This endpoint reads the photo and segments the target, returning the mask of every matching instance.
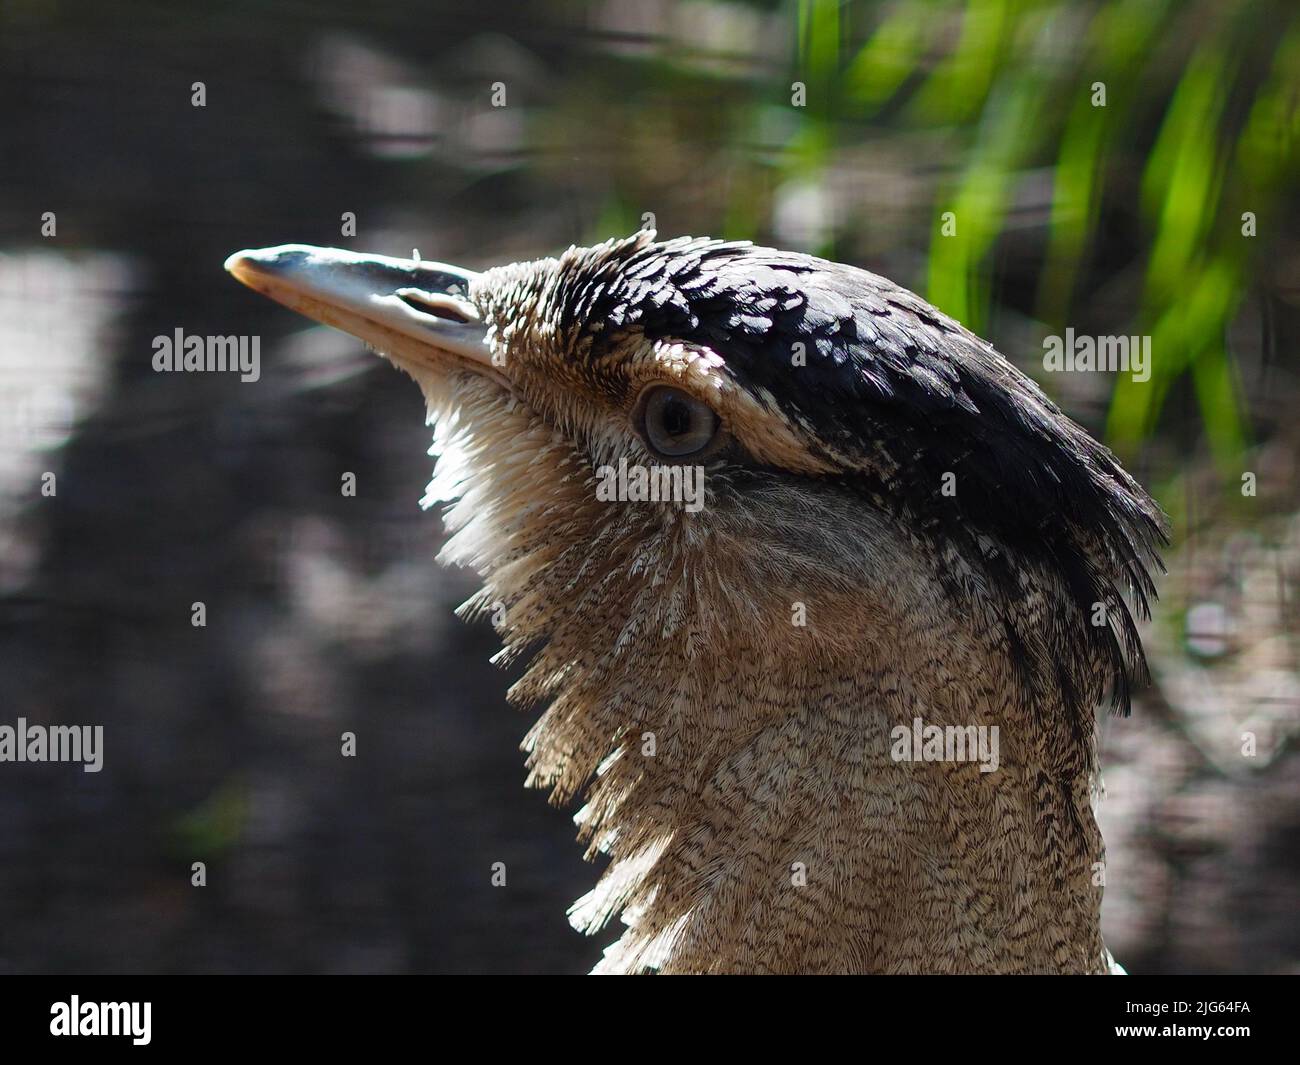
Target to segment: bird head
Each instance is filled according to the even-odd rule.
[[[552,708],[530,735],[534,781],[568,798],[641,727],[668,726],[683,714],[762,716],[759,680],[738,696],[724,674],[736,669],[764,672],[772,685],[808,687],[811,677],[868,671],[908,701],[970,714],[983,682],[1054,723],[1066,747],[1089,751],[1094,708],[1107,686],[1121,709],[1142,654],[1124,592],[1145,609],[1163,526],[1157,506],[1119,464],[993,348],[914,294],[864,270],[740,242],[685,238],[662,242],[641,233],[549,258],[473,273],[440,264],[294,246],[239,253],[226,266],[239,280],[306,315],[359,336],[418,381],[427,400],[439,462],[427,501],[450,501],[445,559],[478,569],[485,587],[464,609],[491,614],[510,657],[530,650],[534,663],[512,694]],[[677,489],[648,500],[650,482]]]
[[[592,932],[620,911],[630,930],[607,953],[600,971],[802,968],[808,971],[1095,971],[1104,964],[1093,872],[1102,847],[1089,809],[1098,704],[1108,687],[1121,710],[1142,655],[1126,593],[1145,611],[1164,523],[1156,504],[1113,458],[995,350],[913,293],[865,270],[751,244],[639,234],[477,274],[434,263],[296,246],[237,253],[226,265],[239,280],[312,318],[355,334],[418,381],[426,397],[438,463],[425,503],[447,501],[444,560],[475,568],[484,586],[461,610],[490,616],[505,643],[501,658],[532,656],[511,697],[546,708],[527,735],[531,783],[563,802],[586,790],[577,819],[590,850],[612,858],[599,884],[570,911],[573,924]],[[952,777],[950,766],[893,759],[889,739],[916,715],[942,727],[994,726],[1002,732],[1000,772]],[[780,890],[793,855],[821,872],[804,892]],[[951,866],[972,898],[1000,901],[949,910]],[[846,935],[820,920],[839,913]]]

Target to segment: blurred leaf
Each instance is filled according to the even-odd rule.
[[[913,102],[914,112],[924,121],[953,122],[967,121],[979,113],[995,81],[1004,52],[1009,47],[1017,24],[1031,4],[1025,0],[969,0],[962,18],[960,39],[955,50],[941,62],[918,93]]]
[[[241,776],[236,776],[224,782],[196,808],[176,819],[173,830],[177,848],[186,855],[211,856],[227,850],[238,842],[247,822],[248,810],[247,788]]]
[[[986,259],[1001,230],[1007,207],[1026,157],[1035,149],[1037,139],[1033,132],[1042,98],[1040,73],[1027,68],[990,97],[981,126],[981,134],[971,153],[971,160],[951,200],[937,211],[932,233],[927,296],[933,303],[977,333],[987,327],[990,291]],[[944,235],[944,212],[952,212],[953,233]]]
[[[1134,95],[1145,59],[1149,61],[1167,4],[1161,0],[1127,0],[1104,7],[1090,26],[1078,75],[1067,89],[1074,97],[1061,140],[1055,172],[1049,245],[1039,290],[1040,316],[1059,327],[1063,326],[1086,247],[1095,239],[1101,197],[1109,166],[1110,147],[1132,115]],[[1105,86],[1106,106],[1094,105],[1094,85]]]
[[[912,3],[900,3],[881,23],[866,44],[858,52],[845,73],[845,86],[849,99],[871,112],[888,101],[917,69],[927,42],[925,31],[932,23],[933,15],[924,18]]]
[[[1202,252],[1208,232],[1216,217],[1225,160],[1222,140],[1214,135],[1221,119],[1227,61],[1218,42],[1204,44],[1182,77],[1143,176],[1142,195],[1144,213],[1158,221],[1147,273],[1147,300],[1160,305],[1185,289],[1184,280],[1191,262]]]

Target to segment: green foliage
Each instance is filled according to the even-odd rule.
[[[191,856],[210,857],[224,852],[235,845],[242,835],[248,819],[249,798],[246,785],[242,778],[234,777],[222,783],[195,808],[176,818],[171,828],[176,853]]]

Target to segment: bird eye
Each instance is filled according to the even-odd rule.
[[[665,457],[682,457],[695,454],[706,448],[716,437],[719,425],[718,416],[708,405],[685,392],[668,386],[654,386],[643,394],[639,403],[641,428],[644,438],[652,450]]]

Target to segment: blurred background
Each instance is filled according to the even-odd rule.
[[[474,586],[469,575],[435,567],[441,520],[417,505],[432,468],[418,389],[345,336],[318,328],[236,285],[220,268],[233,250],[296,241],[485,266],[625,234],[652,219],[659,232],[748,238],[859,264],[915,289],[989,339],[1125,460],[1170,513],[1175,536],[1157,615],[1145,634],[1154,678],[1129,719],[1104,720],[1107,944],[1130,972],[1300,972],[1300,348],[1300,14],[1292,0],[1041,0],[460,2],[150,3],[7,0],[0,6],[0,721],[104,725],[104,766],[0,764],[0,972],[583,972],[614,934],[587,940],[567,927],[565,908],[593,883],[568,816],[522,788],[524,717],[507,706],[491,630],[452,617]],[[175,331],[261,336],[262,378],[152,372],[153,338]],[[1043,337],[1074,332],[1152,337],[1152,376],[1043,372]],[[341,732],[356,732],[357,758],[340,758]],[[190,887],[192,861],[207,863],[208,886]],[[507,886],[491,886],[491,863],[506,863]],[[356,473],[356,497],[341,494],[342,473]]]

